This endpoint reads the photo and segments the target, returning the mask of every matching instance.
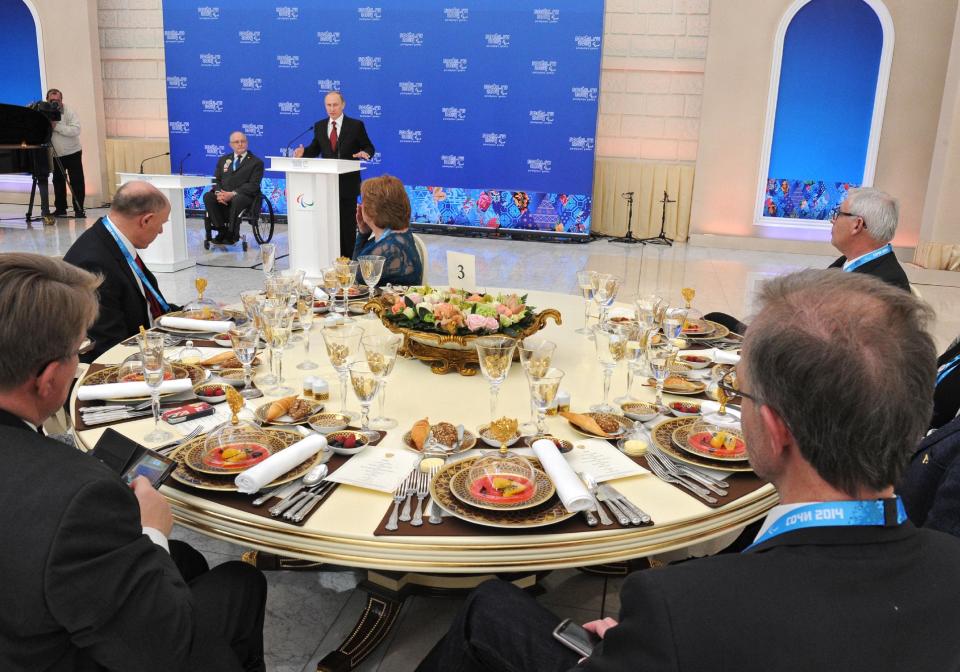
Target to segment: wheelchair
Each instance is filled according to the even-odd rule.
[[[275,215],[271,201],[261,192],[254,199],[250,206],[242,210],[234,226],[239,233],[242,226],[245,222],[251,226],[255,240],[260,245],[270,242],[274,234],[275,224]],[[211,238],[214,231],[209,215],[205,213],[204,220],[205,235],[204,244],[204,249],[209,250],[212,245],[228,247],[227,243],[218,243]],[[248,242],[245,234],[240,233],[239,238],[243,251],[248,251]],[[228,231],[224,230],[217,230],[218,235],[222,235]],[[268,212],[262,213],[264,203]]]

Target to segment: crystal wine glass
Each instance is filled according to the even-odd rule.
[[[669,307],[664,311],[663,324],[663,330],[666,337],[669,340],[677,339],[681,337],[686,320],[687,308]]]
[[[263,316],[265,327],[268,333],[267,341],[271,350],[272,360],[276,368],[276,387],[270,389],[269,393],[273,396],[284,396],[296,393],[291,387],[284,385],[282,366],[283,350],[289,338],[293,321],[294,311],[288,307],[286,297],[267,301],[263,309]]]
[[[374,296],[375,288],[381,277],[384,269],[386,258],[378,255],[363,255],[358,257],[360,274],[368,288],[368,295],[371,300]],[[367,314],[367,318],[372,319],[376,319],[374,314],[371,312]]]
[[[344,325],[326,328],[322,333],[328,356],[338,374],[340,383],[341,405],[340,413],[352,418],[356,418],[356,414],[347,410],[347,401],[346,397],[349,360],[358,353],[363,335],[363,330],[359,327],[351,325]]]
[[[620,277],[610,274],[599,274],[598,279],[598,283],[595,294],[595,299],[600,309],[599,322],[601,325],[607,321],[607,311],[614,301],[616,297],[622,282]]]
[[[262,312],[266,299],[264,295],[260,292],[255,290],[241,292],[240,297],[246,313],[250,321],[257,329],[261,338],[266,342],[267,340],[267,328],[264,322]],[[268,360],[268,374],[260,376],[259,381],[262,385],[271,385],[276,384],[277,380],[273,372],[273,360],[271,351],[267,348],[266,353]]]
[[[234,354],[243,366],[244,372],[244,386],[240,393],[244,398],[252,398],[260,396],[259,392],[251,388],[252,363],[256,355],[256,351],[259,340],[259,332],[251,322],[244,326],[232,328],[229,333]]]
[[[632,393],[635,375],[642,361],[644,348],[644,339],[646,335],[646,329],[639,323],[635,321],[630,321],[618,324],[628,339],[625,346],[626,376],[626,389],[625,394],[614,399],[615,403],[621,404],[633,400]]]
[[[269,277],[275,272],[276,248],[275,244],[269,243],[265,243],[260,245],[260,253],[262,265],[262,269],[265,277]]]
[[[519,346],[520,362],[529,380],[541,377],[550,369],[551,360],[556,348],[556,343],[543,339],[538,339],[527,338]],[[529,435],[537,433],[539,429],[536,422],[536,410],[535,401],[531,395],[531,419],[520,426],[520,434]]]
[[[653,294],[637,297],[634,303],[638,321],[646,328],[660,327],[659,313],[660,309],[664,302],[660,296]]]
[[[174,436],[159,427],[160,415],[159,389],[164,379],[164,345],[165,335],[160,332],[145,332],[139,340],[142,359],[144,380],[150,389],[154,424],[154,430],[144,437],[145,442],[158,442],[168,440]]]
[[[304,354],[305,360],[296,366],[298,370],[310,370],[318,368],[318,364],[314,362],[310,359],[310,333],[314,320],[314,316],[312,294],[312,290],[301,295],[297,303],[297,313],[300,325],[303,330]]]
[[[531,396],[537,413],[536,430],[538,435],[544,435],[548,433],[545,424],[546,411],[555,399],[564,374],[559,368],[549,368],[541,376],[528,378]]]
[[[374,374],[378,375],[379,383],[379,415],[371,420],[371,426],[377,429],[389,429],[394,427],[398,424],[397,420],[386,416],[384,412],[387,378],[392,371],[396,361],[398,351],[403,339],[399,334],[364,335],[361,342],[365,353],[367,362]]]
[[[358,361],[349,365],[349,374],[353,389],[361,405],[361,430],[369,430],[369,411],[372,400],[376,396],[380,383],[378,375],[373,371],[367,362]]]
[[[619,363],[626,357],[627,335],[621,326],[608,323],[601,323],[594,332],[596,353],[603,370],[603,403],[589,407],[592,412],[616,413],[618,409],[609,403],[610,386],[613,372]]]
[[[285,286],[288,291],[288,306],[296,311],[299,318],[298,304],[306,272],[300,269],[287,271],[283,274],[286,280]],[[302,337],[296,334],[292,334],[288,341],[287,350],[291,349],[293,345],[302,342]]]
[[[337,287],[343,291],[343,301],[342,306],[336,308],[336,311],[342,315],[345,321],[351,322],[348,311],[348,290],[354,284],[359,266],[359,261],[337,260],[334,267],[336,273]]]
[[[670,367],[675,359],[678,349],[665,338],[659,339],[655,344],[652,335],[648,340],[646,356],[650,371],[656,382],[656,397],[655,402],[658,407],[664,407],[662,398],[664,383],[669,374]]]
[[[513,354],[518,342],[515,339],[499,336],[488,336],[475,339],[474,343],[477,350],[481,372],[490,384],[490,413],[491,423],[497,416],[497,402],[500,387],[507,377],[512,363]]]
[[[593,331],[588,327],[590,308],[591,303],[594,297],[599,275],[596,271],[578,271],[577,276],[578,286],[584,299],[584,326],[576,331],[576,333],[583,334],[589,334]]]

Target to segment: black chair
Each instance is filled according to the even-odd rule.
[[[272,239],[275,227],[275,215],[271,201],[261,192],[255,198],[250,206],[241,211],[236,224],[237,230],[241,230],[241,226],[245,222],[251,226],[255,240],[259,244],[269,243]],[[205,233],[204,248],[209,250],[212,245],[229,247],[229,245],[217,242],[212,239],[213,228],[209,216],[205,214],[204,221]],[[247,251],[248,243],[245,235],[241,234],[239,240],[242,246],[243,251]],[[264,217],[263,208],[265,203],[267,210]]]

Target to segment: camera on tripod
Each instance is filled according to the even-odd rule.
[[[62,118],[62,107],[57,102],[40,101],[36,101],[27,106],[31,109],[39,112],[45,116],[50,121],[60,121]]]

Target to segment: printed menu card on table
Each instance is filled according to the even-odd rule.
[[[596,481],[601,482],[650,473],[605,440],[590,439],[577,442],[572,450],[564,455],[568,463],[576,473],[589,473]]]
[[[346,463],[329,476],[326,480],[373,490],[391,493],[398,487],[419,462],[421,456],[402,448],[383,446],[369,446],[349,459]]]

